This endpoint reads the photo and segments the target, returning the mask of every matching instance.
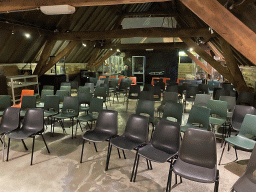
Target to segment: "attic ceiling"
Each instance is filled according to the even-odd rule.
[[[34,1],[34,5],[27,4],[21,1],[15,0],[11,0],[7,2],[0,2],[0,39],[0,63],[4,64],[13,63],[31,63],[38,62],[43,51],[45,45],[48,38],[59,33],[84,32],[102,32],[112,30],[118,30],[122,28],[121,23],[124,18],[161,17],[164,18],[172,17],[177,19],[177,28],[188,28],[207,29],[210,27],[178,0],[166,1],[136,1],[138,4],[133,4],[129,1],[73,1],[65,2],[68,4],[77,6],[74,14],[70,15],[45,15],[38,9],[41,1]],[[65,57],[67,63],[88,63],[97,52],[97,59],[101,58],[108,50],[113,45],[117,45],[121,43],[121,39],[109,38],[111,39],[83,40],[79,41],[72,51],[68,52]],[[218,0],[224,6],[241,21],[254,32],[256,32],[256,10],[255,1],[249,0],[245,1],[241,0]],[[192,37],[195,42],[200,43],[205,43],[210,42],[221,52],[221,47],[219,41],[219,37],[217,33],[211,34],[203,37],[198,36]],[[56,56],[69,44],[70,40],[57,40],[49,56]],[[236,60],[239,65],[254,65],[246,57],[239,53],[236,49],[232,48]],[[184,46],[177,43],[178,48]],[[43,1],[47,4],[52,3],[49,1]],[[54,2],[58,5],[58,0]]]

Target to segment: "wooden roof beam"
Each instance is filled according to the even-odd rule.
[[[156,27],[154,28],[146,28],[124,29],[118,29],[107,31],[87,31],[71,32],[59,33],[55,33],[54,39],[59,40],[94,40],[115,39],[120,38],[141,37],[200,37],[207,36],[211,35],[208,29],[209,28],[172,28]]]
[[[230,44],[253,63],[256,65],[256,34],[237,18],[216,0],[180,0],[186,6],[200,18],[212,28]]]
[[[175,12],[170,12],[172,13],[168,12],[130,12],[126,13],[120,13],[117,15],[121,15],[125,17],[137,17],[135,16],[142,17],[151,17],[149,16],[154,17],[172,17],[179,16],[179,13]]]
[[[39,0],[35,0],[31,1],[25,0],[10,0],[6,1],[0,1],[0,12],[5,12],[21,10],[26,10],[39,8],[41,6],[63,5],[67,5],[66,4],[77,7],[88,6],[97,6],[108,5],[127,4],[144,3],[155,2],[159,2],[170,1],[168,0],[119,0],[63,0],[53,0],[55,1],[49,0],[43,0],[45,1]]]

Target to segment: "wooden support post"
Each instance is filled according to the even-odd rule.
[[[71,41],[60,53],[53,58],[51,58],[47,65],[44,65],[39,74],[39,76],[43,75],[46,72],[52,67],[62,58],[68,53],[74,49],[77,45],[77,44],[81,42],[75,41]]]
[[[222,49],[223,54],[225,58],[226,64],[236,83],[236,87],[238,92],[247,91],[249,89],[245,82],[242,74],[237,64],[232,52],[230,44],[222,38],[220,36],[220,41]]]
[[[212,75],[211,70],[203,63],[193,55],[193,54],[186,50],[184,50],[187,55],[199,66],[204,70],[210,75]]]
[[[229,43],[249,60],[256,65],[256,34],[230,12],[216,0],[180,0],[186,6],[213,29]]]

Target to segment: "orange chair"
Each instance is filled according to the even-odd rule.
[[[136,85],[136,77],[131,77],[128,79],[132,79],[132,84],[130,85]]]
[[[179,78],[178,77],[177,81],[178,85],[180,80],[184,80],[186,79]]]
[[[99,76],[99,80],[102,78],[106,78],[106,76]]]
[[[154,86],[154,79],[160,79],[160,77],[152,77],[152,81],[151,82],[152,86]]]
[[[23,89],[21,93],[20,103],[16,105],[11,106],[13,107],[17,107],[20,108],[21,107],[22,99],[24,95],[34,95],[34,90],[31,90]]]
[[[119,77],[119,81],[118,85],[120,85],[121,79],[124,79],[126,77],[124,76],[119,76],[118,79]]]
[[[164,77],[162,78],[164,83],[165,83],[165,86],[167,86],[167,85],[166,81],[171,79],[169,78]]]

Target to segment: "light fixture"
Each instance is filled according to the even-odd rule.
[[[14,35],[14,26],[13,24],[12,35]]]
[[[84,47],[88,46],[84,43],[82,43],[83,47]]]
[[[30,38],[32,36],[28,33],[26,33],[23,35],[27,38]]]
[[[147,51],[153,51],[155,49],[144,49]]]
[[[117,49],[117,52],[121,52],[120,49]]]
[[[54,5],[52,6],[40,6],[40,9],[44,14],[49,15],[53,15],[68,14],[73,14],[75,11],[75,7],[68,5]]]
[[[114,49],[110,48],[111,51]]]
[[[192,52],[193,50],[193,48],[190,48],[189,51]]]

